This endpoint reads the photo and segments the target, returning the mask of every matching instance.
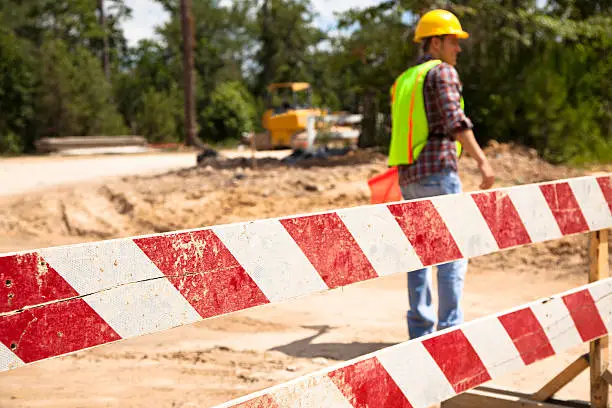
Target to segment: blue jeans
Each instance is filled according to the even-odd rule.
[[[437,266],[438,294],[438,322],[437,329],[440,330],[463,323],[463,312],[460,305],[464,284],[465,275],[467,271],[467,260],[463,259]],[[407,314],[408,331],[411,339],[433,333],[436,315],[432,304],[431,283],[432,279],[431,275],[432,271],[431,266],[423,269],[417,270],[408,273],[408,289],[410,309]],[[404,199],[408,200],[448,194],[461,193],[461,182],[457,173],[453,171],[444,171],[424,178],[401,188]]]

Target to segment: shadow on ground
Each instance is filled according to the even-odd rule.
[[[317,338],[330,331],[333,328],[327,325],[323,326],[303,326],[303,328],[315,330],[318,332],[313,335],[269,350],[278,351],[288,355],[296,357],[311,358],[321,357],[340,361],[352,359],[381,349],[395,345],[397,343],[380,343],[382,342],[368,343],[355,342],[349,343],[311,343]]]

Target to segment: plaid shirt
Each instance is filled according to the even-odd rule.
[[[455,140],[455,133],[459,130],[473,127],[472,123],[460,106],[462,87],[457,71],[454,67],[446,63],[441,63],[430,70],[426,76],[423,89],[425,106],[428,123],[429,134],[427,143],[414,163],[410,165],[398,165],[400,186],[405,186],[425,177],[449,169],[457,172],[457,154]],[[417,61],[417,65],[434,58],[426,54]]]

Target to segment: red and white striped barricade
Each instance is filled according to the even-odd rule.
[[[0,371],[116,341],[160,331],[237,311],[320,292],[391,274],[409,271],[454,260],[478,256],[533,243],[557,239],[574,234],[606,230],[612,226],[612,178],[607,175],[599,177],[585,177],[492,190],[365,206],[305,215],[254,221],[124,239],[49,248],[0,256]],[[440,395],[449,395],[448,390],[467,389],[474,381],[455,383],[452,378]],[[469,338],[462,330],[434,337],[425,344],[438,344],[436,339]],[[425,350],[421,341],[383,352],[391,354],[406,350]],[[357,366],[380,370],[382,360],[368,360]],[[496,374],[485,360],[479,379]],[[603,316],[597,334],[608,326]],[[577,331],[582,340],[591,335]],[[576,293],[590,294],[594,287]],[[556,350],[553,342],[545,352]],[[499,333],[503,325],[494,326]],[[603,284],[595,288],[609,288]]]

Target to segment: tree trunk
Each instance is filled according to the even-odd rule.
[[[359,140],[359,147],[364,148],[376,146],[377,132],[377,123],[376,94],[372,89],[366,89],[366,90],[363,96],[363,112],[362,131]]]
[[[261,35],[262,49],[263,69],[261,74],[259,86],[260,90],[266,89],[274,76],[272,71],[273,67],[271,65],[273,53],[270,35],[271,13],[271,6],[269,0],[264,0],[261,8],[263,17],[262,18]]]
[[[191,0],[181,0],[180,3],[182,32],[183,38],[183,62],[184,84],[184,101],[185,137],[185,142],[187,146],[192,146],[207,150],[212,150],[209,146],[202,142],[197,136],[195,102],[195,88],[194,65],[193,48],[194,50],[194,33],[193,20],[191,10]]]
[[[103,68],[105,75],[106,79],[110,82],[110,73],[109,52],[108,35],[107,35],[105,15],[104,4],[104,0],[98,0],[99,18],[99,24],[103,32],[103,49],[102,58]]]

